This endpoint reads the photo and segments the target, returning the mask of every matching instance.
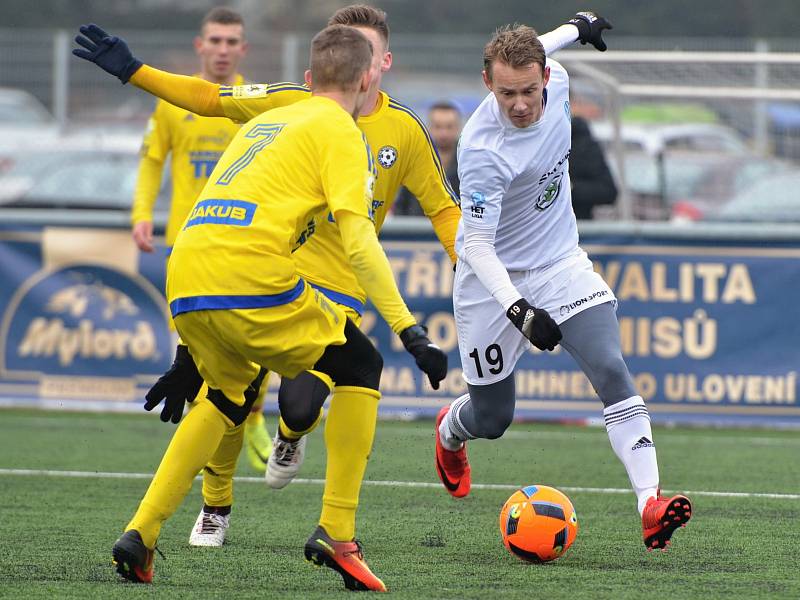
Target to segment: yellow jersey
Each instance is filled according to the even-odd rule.
[[[363,136],[350,115],[331,99],[313,95],[300,102],[262,114],[244,125],[223,154],[178,234],[168,265],[167,296],[173,316],[195,310],[258,308],[283,305],[297,298],[304,288],[291,254],[314,233],[316,215],[348,211],[366,217],[370,216],[374,178],[372,158]]]
[[[378,174],[375,184],[372,212],[377,232],[381,228],[401,186],[405,186],[418,198],[426,216],[433,217],[445,209],[457,207],[459,202],[448,181],[431,137],[421,119],[409,108],[394,100],[384,92],[380,92],[376,109],[369,115],[359,117],[356,124],[363,132],[372,151]],[[313,286],[322,291],[331,299],[360,313],[364,310],[365,295],[358,283],[344,252],[338,228],[332,215],[328,214],[316,219],[314,235],[293,254],[299,273]],[[289,83],[251,84],[239,86],[220,86],[219,100],[227,117],[238,122],[246,121],[256,115],[280,106],[288,106],[310,96],[310,90],[305,86]]]
[[[166,159],[171,153],[171,165],[172,193],[168,220],[165,235],[167,245],[172,246],[180,226],[202,190],[221,155],[239,129],[239,125],[225,118],[200,116],[159,99],[148,123],[141,150],[141,158],[154,160],[157,167],[150,172],[141,169],[133,204],[131,219],[133,224],[142,221],[152,221],[153,208],[160,185],[161,170]],[[236,84],[245,82],[241,75],[237,75]],[[151,177],[156,181],[144,181]]]

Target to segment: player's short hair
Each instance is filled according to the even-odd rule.
[[[534,64],[540,64],[543,73],[545,68],[546,54],[543,46],[539,40],[537,32],[531,27],[515,23],[498,28],[491,39],[484,48],[484,66],[487,76],[491,79],[492,65],[495,61],[499,61],[513,68],[519,68]]]
[[[241,25],[244,29],[244,20],[240,13],[228,7],[219,6],[210,10],[203,18],[200,25],[200,31],[202,32],[208,23],[213,23],[225,25]]]
[[[328,26],[336,24],[370,28],[378,32],[384,42],[384,46],[388,48],[390,35],[386,12],[380,9],[367,5],[355,4],[337,10],[330,18],[328,22]]]
[[[458,106],[454,103],[446,100],[441,100],[434,103],[429,107],[428,111],[429,113],[437,110],[452,111],[456,113],[460,116],[462,115],[462,112]]]
[[[342,25],[333,25],[327,27],[315,35],[311,42],[310,67],[314,88],[333,88],[343,90],[349,90],[357,85],[364,72],[370,68],[373,52],[371,43],[363,34],[353,27]]]

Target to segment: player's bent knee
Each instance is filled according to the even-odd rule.
[[[510,426],[513,420],[513,415],[507,416],[503,415],[501,418],[489,420],[484,425],[483,437],[486,439],[497,439],[501,437]]]
[[[294,379],[282,378],[278,394],[278,401],[281,417],[287,427],[293,431],[298,432],[307,430],[313,426],[330,391],[327,383],[312,372],[303,372]]]
[[[239,405],[227,398],[221,390],[209,388],[207,398],[220,412],[233,422],[235,426],[241,425],[246,419],[249,414],[251,409],[259,394],[260,388],[265,376],[268,371],[262,367],[256,377],[250,384],[244,394],[245,401],[243,405]]]

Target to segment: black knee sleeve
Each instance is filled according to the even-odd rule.
[[[278,395],[278,402],[281,417],[288,428],[296,432],[304,431],[310,428],[316,420],[329,392],[327,384],[314,374],[307,372],[303,372],[294,379],[282,378]]]
[[[256,377],[250,384],[244,394],[245,401],[243,405],[237,405],[226,397],[221,390],[209,388],[207,397],[217,409],[221,412],[237,426],[243,423],[249,414],[257,398],[265,376],[268,371],[262,367]]]
[[[323,355],[313,368],[328,375],[337,386],[352,386],[378,390],[383,364],[383,360],[380,354],[368,339],[353,322],[348,319],[344,331],[347,341],[342,345],[327,347]]]

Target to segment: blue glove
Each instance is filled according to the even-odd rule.
[[[75,42],[86,49],[76,48],[71,51],[76,56],[94,63],[107,72],[119,78],[123,84],[127,83],[132,75],[144,64],[134,57],[124,40],[115,36],[110,36],[96,24],[82,25],[79,29],[82,34],[75,37]]]

